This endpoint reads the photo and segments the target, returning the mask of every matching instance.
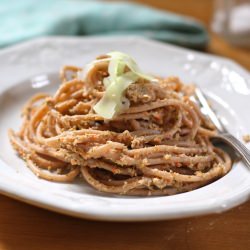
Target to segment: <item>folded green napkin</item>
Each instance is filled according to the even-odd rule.
[[[35,37],[49,35],[78,35],[82,36],[91,35],[134,35],[146,37],[176,44],[183,46],[201,49],[205,47],[208,41],[208,35],[204,27],[199,23],[189,18],[180,16],[164,11],[164,12],[141,5],[124,2],[114,2],[74,0],[43,0],[39,1],[29,0],[12,1],[8,0],[0,0],[0,47],[2,47]]]

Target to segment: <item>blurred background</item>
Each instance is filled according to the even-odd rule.
[[[190,16],[199,20],[204,24],[209,33],[210,39],[207,48],[207,52],[231,58],[250,70],[250,0],[176,0],[172,1],[168,0],[136,0],[132,2],[146,3],[151,6],[184,15]],[[230,31],[225,31],[231,23],[232,29],[230,37]]]
[[[231,58],[250,70],[250,0],[137,0],[123,1],[111,0],[107,1],[67,0],[45,0],[41,1],[31,0],[14,1],[4,0],[0,0],[0,48],[4,48],[17,43],[37,37],[49,35],[85,36],[96,35],[133,35],[142,36],[198,50]]]

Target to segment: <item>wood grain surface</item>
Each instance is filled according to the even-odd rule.
[[[156,250],[160,249],[197,250],[205,250],[210,249],[217,250],[233,250],[237,249],[242,250],[246,250],[250,249],[250,201],[240,206],[222,214],[212,215],[179,220],[144,223],[117,223],[97,222],[78,219],[54,213],[28,205],[0,195],[0,250],[25,249],[51,249],[55,250],[70,249],[86,249],[93,250],[97,249],[120,250]],[[165,0],[159,1],[155,0],[135,1],[153,6],[157,8],[169,10],[178,13],[192,16],[204,22],[209,30],[213,9],[211,0]],[[245,67],[250,70],[250,50],[232,46],[220,37],[211,33],[211,41],[207,52],[228,57],[236,61]]]

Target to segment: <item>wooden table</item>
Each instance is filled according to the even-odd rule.
[[[116,223],[96,222],[77,219],[36,208],[0,195],[0,250],[25,249],[51,249],[55,250],[60,249],[87,249],[92,250],[96,249],[121,250],[149,250],[160,249],[197,250],[216,249],[221,250],[250,249],[250,201],[236,208],[222,214],[170,221],[143,223]],[[203,21],[209,27],[212,14],[212,0],[164,0],[160,1],[154,0],[136,1],[141,2],[163,9],[167,9],[179,13],[193,16]],[[211,41],[208,52],[229,57],[235,60],[250,70],[250,50],[235,47],[230,45],[221,38],[211,33]]]

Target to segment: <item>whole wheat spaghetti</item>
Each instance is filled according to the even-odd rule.
[[[56,93],[52,96],[40,93],[32,97],[25,106],[22,113],[23,121],[20,132],[9,131],[10,140],[14,148],[26,162],[28,166],[38,177],[48,180],[60,182],[70,182],[79,176],[96,189],[103,192],[130,195],[169,195],[192,190],[205,185],[226,174],[232,166],[229,156],[222,150],[212,145],[209,139],[216,133],[214,126],[202,115],[199,109],[189,98],[192,93],[192,86],[182,84],[177,77],[162,78],[152,81],[139,77],[122,92],[122,108],[111,119],[107,119],[94,110],[97,104],[105,94],[105,80],[110,76],[109,67],[111,62],[106,59],[110,56],[101,56],[85,73],[84,78],[79,77],[83,72],[81,68],[70,66],[64,67],[61,73],[62,83]],[[122,74],[129,71],[129,67],[123,67]]]

